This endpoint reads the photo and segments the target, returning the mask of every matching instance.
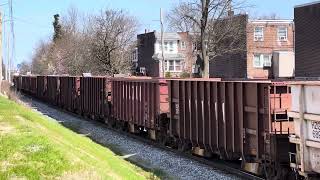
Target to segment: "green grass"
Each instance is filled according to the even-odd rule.
[[[30,179],[153,179],[157,177],[152,173],[146,172],[140,168],[126,161],[108,149],[100,145],[95,143],[88,138],[75,133],[65,128],[55,121],[50,120],[46,117],[21,105],[17,104],[0,96],[0,180],[5,179],[13,179],[17,178]]]

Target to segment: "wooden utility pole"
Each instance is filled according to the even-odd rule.
[[[164,68],[166,64],[165,65],[164,49],[164,32],[162,14],[162,10],[160,7],[160,16],[161,32],[161,53],[162,51],[161,55],[162,53],[161,67],[162,73],[162,77],[165,78],[165,68]]]
[[[3,61],[2,54],[2,14],[0,10],[0,93],[1,95],[2,85],[2,78],[3,80],[2,73],[2,59]]]

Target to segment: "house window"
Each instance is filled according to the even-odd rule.
[[[165,60],[165,64],[163,65],[165,65],[164,70],[165,68],[165,72],[181,72],[182,70],[182,64],[181,60]]]
[[[169,50],[171,53],[174,49],[173,46],[173,42],[171,40],[169,43]]]
[[[287,41],[287,27],[278,27],[278,32],[277,33],[279,42],[280,41]]]
[[[264,37],[263,27],[255,27],[254,30],[254,41],[263,41]]]
[[[169,61],[169,71],[174,71],[174,61],[170,60],[172,61]]]
[[[140,73],[145,74],[146,72],[146,68],[144,67],[140,67]]]
[[[175,71],[181,71],[181,61],[180,60],[176,60],[175,63]]]
[[[168,42],[164,42],[164,51],[168,51]]]
[[[197,50],[197,42],[193,42],[192,44],[192,48],[193,50]]]
[[[181,41],[181,49],[186,49],[186,42],[185,41]]]
[[[257,68],[270,67],[271,67],[271,55],[269,54],[255,54],[254,56],[253,63],[253,67]]]

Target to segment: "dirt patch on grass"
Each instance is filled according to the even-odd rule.
[[[27,147],[26,148],[27,152],[34,153],[39,151],[43,149],[44,147],[40,145],[36,144],[33,144]]]
[[[102,179],[96,172],[92,171],[83,171],[81,172],[69,172],[65,173],[60,177],[56,179],[61,180],[66,180],[64,179],[73,180],[84,180],[91,179],[100,180]]]
[[[15,132],[15,128],[8,123],[4,122],[0,122],[0,136],[3,135],[10,134],[14,132]],[[1,121],[1,117],[0,119]]]
[[[18,115],[15,116],[15,117],[18,121],[25,122],[27,120],[25,118]]]
[[[12,163],[11,165],[9,161],[0,161],[0,171],[4,171],[3,172],[7,171],[10,166],[12,166]]]
[[[17,152],[13,154],[11,158],[12,160],[17,161],[21,161],[26,158],[25,155],[19,152]]]
[[[12,176],[8,179],[13,180],[27,180],[27,178],[22,176]]]

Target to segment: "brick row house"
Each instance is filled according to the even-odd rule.
[[[289,77],[293,76],[294,64],[294,24],[292,20],[249,20],[247,26],[247,78],[256,78],[260,79],[273,78]]]
[[[233,78],[263,79],[286,78],[290,78],[294,76],[294,22],[291,20],[255,20],[249,19],[244,15],[238,15],[233,18],[242,18],[241,23],[245,24],[242,27],[246,33],[240,39],[245,42],[246,46],[245,50],[243,51],[231,54],[227,54],[210,60],[210,64],[209,71],[210,77]]]

